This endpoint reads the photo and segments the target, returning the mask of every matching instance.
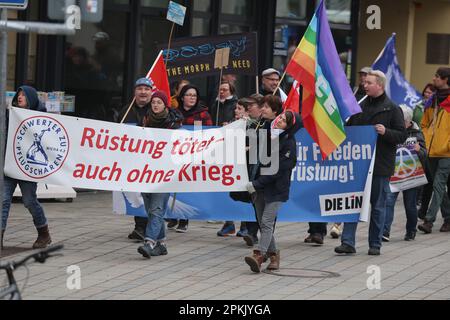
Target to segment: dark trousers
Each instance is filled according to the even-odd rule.
[[[432,195],[433,191],[433,175],[429,158],[427,158],[424,164],[425,173],[428,181],[428,184],[424,185],[422,190],[421,199],[421,204],[420,208],[418,212],[418,217],[422,219],[424,219],[425,218]]]
[[[327,232],[327,223],[317,222],[310,222],[309,225],[308,233],[312,235],[313,234],[321,234],[322,236],[326,236]]]
[[[146,217],[134,216],[135,224],[135,229],[139,230],[143,230],[142,231],[143,234],[145,230],[147,225],[148,218]]]

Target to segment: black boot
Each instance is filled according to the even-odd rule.
[[[46,248],[52,241],[49,232],[48,225],[46,225],[46,226],[38,228],[37,229],[38,233],[38,237],[36,241],[34,243],[32,247],[33,249],[37,249]]]
[[[0,245],[2,251],[3,249],[3,242],[5,230],[2,230],[1,232],[1,236]]]

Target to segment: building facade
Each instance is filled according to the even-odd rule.
[[[80,30],[73,36],[53,36],[9,33],[8,90],[13,90],[23,83],[31,84],[43,91],[63,91],[76,96],[76,116],[112,121],[120,108],[131,100],[135,79],[145,75],[151,66],[158,52],[157,46],[168,41],[172,24],[165,19],[169,0],[103,0],[103,16],[100,22],[82,21]],[[422,87],[422,75],[434,72],[435,66],[427,64],[424,52],[427,46],[425,38],[430,33],[449,34],[449,12],[450,2],[439,0],[420,1],[356,0],[326,0],[326,7],[335,43],[349,81],[353,86],[359,67],[372,64],[391,32],[397,32],[399,61],[403,70],[416,86]],[[238,33],[253,31],[258,34],[258,72],[273,66],[282,72],[308,25],[318,1],[312,0],[176,0],[187,8],[184,26],[175,26],[173,38]],[[9,19],[25,21],[56,21],[49,19],[49,8],[62,1],[32,0],[27,11],[17,12],[9,11]],[[187,79],[199,87],[204,101],[211,101],[211,95],[216,95],[218,76]],[[381,30],[369,30],[366,26],[367,6],[377,4],[381,9]],[[238,94],[244,96],[255,92],[257,80],[253,77],[237,75]],[[289,77],[282,83],[288,91],[290,81]],[[434,16],[444,20],[434,23]],[[413,23],[413,33],[409,30]]]

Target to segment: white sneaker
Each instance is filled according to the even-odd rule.
[[[336,224],[334,224],[330,230],[330,234],[333,239],[337,239],[341,235],[340,226]]]

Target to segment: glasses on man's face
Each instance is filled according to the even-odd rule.
[[[186,94],[183,96],[187,97],[191,97],[195,98],[198,96],[195,94]]]
[[[279,78],[268,78],[266,77],[267,80],[272,81],[279,81]]]

